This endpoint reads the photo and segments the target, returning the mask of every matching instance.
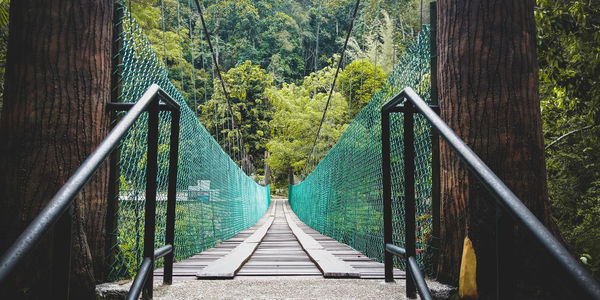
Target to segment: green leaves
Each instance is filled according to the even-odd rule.
[[[268,161],[275,179],[276,186],[283,187],[287,186],[288,171],[292,168],[297,175],[302,171],[310,154],[315,136],[326,104],[330,87],[333,81],[334,69],[329,66],[304,78],[302,85],[286,84],[280,89],[274,87],[267,90],[266,94],[271,101],[274,109],[273,118],[270,123],[273,139],[267,143],[267,148],[270,153]],[[316,150],[312,160],[317,163],[329,148],[335,144],[349,123],[347,111],[347,102],[340,92],[334,92],[327,115],[322,127],[320,137],[315,148]]]
[[[538,0],[538,7],[535,12],[538,36],[538,59],[540,67],[540,86],[541,106],[544,134],[547,146],[553,143],[546,152],[549,192],[553,214],[563,234],[578,253],[588,253],[593,257],[600,256],[600,192],[600,173],[598,169],[600,162],[600,130],[598,126],[600,122],[600,34],[600,7],[592,1]],[[587,265],[597,278],[600,278],[600,260],[588,260]]]
[[[220,81],[216,78],[213,83],[215,92],[210,100],[202,105],[200,119],[207,130],[215,136],[224,149],[231,145],[235,145],[235,151],[239,151],[239,133],[243,138],[243,146],[251,161],[259,173],[262,173],[263,160],[266,144],[270,138],[269,122],[271,119],[270,100],[264,92],[272,87],[273,77],[259,66],[246,61],[222,75],[229,93],[234,120],[239,132],[231,127],[231,116],[228,111]],[[234,160],[240,158],[233,153],[229,153]]]
[[[345,98],[348,99],[350,110],[350,118],[353,119],[356,115],[369,101],[375,92],[379,91],[385,81],[387,76],[382,70],[380,66],[375,66],[368,60],[357,60],[349,64],[340,75],[338,86],[341,88],[341,91]]]

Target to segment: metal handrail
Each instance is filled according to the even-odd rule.
[[[145,257],[136,275],[128,293],[126,300],[134,300],[138,299],[146,283],[150,273],[152,270],[153,261],[151,258]]]
[[[138,299],[143,289],[152,270],[153,259],[146,257],[143,260],[131,286],[126,299],[129,300],[133,300]],[[170,253],[172,253],[173,247],[172,245],[166,245],[154,251],[154,260],[158,259]]]
[[[4,282],[25,256],[54,224],[59,223],[69,224],[65,229],[70,236],[70,214],[65,217],[65,212],[70,211],[73,200],[95,173],[100,166],[118,146],[121,140],[143,112],[149,110],[153,104],[158,108],[167,105],[172,113],[172,131],[177,130],[175,137],[178,137],[180,106],[156,84],[152,84],[135,104],[118,104],[127,106],[128,112],[115,126],[99,145],[52,198],[44,208],[4,254],[0,260],[0,282]],[[63,245],[69,261],[70,261],[70,243]],[[68,297],[68,271],[67,269],[66,289],[65,293]],[[177,144],[174,150],[178,151],[178,141],[172,141]],[[176,164],[177,160],[175,155],[175,180],[176,178]],[[169,173],[169,183],[173,176]],[[169,184],[169,194],[173,187]],[[159,100],[164,101],[163,105],[159,104]],[[172,152],[170,158],[174,158]]]
[[[413,89],[407,87],[400,93],[382,107],[382,118],[386,115],[388,119],[387,130],[387,142],[389,146],[389,112],[406,112],[405,118],[415,112],[421,113],[429,122],[433,128],[450,146],[458,156],[477,177],[484,186],[494,197],[498,206],[505,211],[537,240],[559,266],[561,270],[560,274],[564,274],[565,278],[575,284],[584,297],[591,299],[600,299],[600,285],[590,274],[568,251],[539,220],[489,168],[456,134]],[[407,247],[412,243],[414,249],[414,240],[406,239]],[[387,152],[382,154],[389,160],[389,147]],[[382,127],[382,137],[385,129]],[[407,219],[406,222],[410,223],[412,221]],[[414,126],[410,124],[410,130]],[[391,198],[386,201],[391,202]]]
[[[433,299],[425,281],[424,276],[419,268],[415,257],[411,256],[412,257],[408,257],[408,267],[410,270],[411,274],[415,274],[412,277],[414,285],[415,284],[420,297],[423,300],[431,300]],[[397,256],[406,257],[406,252],[403,248],[396,246],[392,244],[385,244],[385,250],[390,253]]]

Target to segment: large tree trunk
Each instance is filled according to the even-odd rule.
[[[0,128],[0,209],[1,251],[5,251],[106,135],[110,120],[104,109],[104,102],[110,99],[111,50],[113,1],[67,0],[11,0],[10,17],[10,29],[6,75],[6,90]],[[75,201],[74,206],[71,274],[71,299],[94,298],[95,279],[102,279],[105,265],[105,221],[108,179],[107,164],[103,165]],[[48,299],[52,280],[52,230],[18,268],[11,284],[11,293],[18,298]]]
[[[438,59],[439,97],[442,117],[457,133],[532,211],[545,224],[554,230],[548,199],[538,88],[538,70],[535,47],[535,25],[533,13],[534,0],[487,1],[438,1],[437,46]],[[441,144],[441,187],[442,191],[441,208],[441,253],[438,271],[440,280],[454,284],[458,283],[463,241],[466,234],[472,240],[477,257],[477,283],[481,299],[495,298],[495,236],[495,204],[490,195],[466,169],[446,143]],[[512,274],[519,287],[516,292],[517,296],[528,297],[525,285],[536,291],[540,284],[535,279],[545,272],[545,267],[534,258],[534,252],[540,251],[540,247],[531,243],[522,232],[517,232],[514,244],[517,248],[519,273]]]

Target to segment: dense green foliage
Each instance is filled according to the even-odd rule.
[[[291,84],[306,87],[305,78],[311,78],[332,64],[332,57],[340,52],[351,21],[355,0],[331,1],[314,0],[310,1],[276,0],[242,1],[211,0],[201,2],[215,55],[229,89],[241,89],[242,94],[230,90],[235,125],[241,128],[241,133],[232,131],[232,119],[226,108],[222,90],[194,0],[133,0],[125,2],[144,31],[159,59],[166,63],[172,83],[181,90],[189,105],[194,108],[205,126],[227,152],[240,164],[242,159],[239,148],[243,146],[250,159],[243,164],[247,172],[263,175],[264,152],[272,134],[280,131],[269,128],[270,115],[275,114],[277,110],[260,90],[271,86],[284,89]],[[420,29],[420,0],[400,1],[362,1],[344,64],[351,68],[341,74],[338,86],[350,108],[349,114],[353,116],[366,104],[409,43],[413,40]],[[240,77],[248,69],[268,77],[252,82]],[[423,1],[424,22],[428,21],[428,1]],[[302,138],[307,140],[317,132],[306,131]],[[274,165],[275,174],[284,172]],[[243,136],[244,145],[240,146],[239,136]],[[300,154],[305,161],[309,153]],[[367,87],[360,93],[361,86]],[[362,61],[355,65],[354,60]]]
[[[332,94],[327,114],[322,126],[319,139],[315,142],[315,136],[325,108],[335,73],[335,67],[334,63],[339,57],[330,60],[330,65],[305,77],[301,84],[285,84],[280,88],[275,86],[265,91],[272,105],[273,118],[269,124],[272,138],[267,145],[270,156],[268,160],[277,192],[285,192],[288,182],[288,176],[291,169],[295,176],[304,176],[311,172],[319,161],[336,142],[357,113],[365,106],[372,97],[382,86],[387,76],[379,67],[366,60],[359,60],[351,63],[340,73],[337,87]]]
[[[215,92],[210,100],[201,106],[200,119],[207,130],[212,133],[221,144],[227,146],[227,150],[235,159],[240,160],[239,154],[240,142],[244,143],[244,150],[259,168],[257,172],[262,173],[263,158],[266,150],[265,145],[271,138],[269,124],[272,115],[270,102],[264,93],[267,89],[272,87],[273,77],[258,66],[247,61],[223,74],[223,78],[226,83],[233,114],[234,125],[231,121],[231,117],[228,112],[225,98],[219,81],[215,81]],[[247,169],[250,165],[245,167],[246,172],[250,174],[254,171]]]
[[[272,169],[272,174],[275,180],[276,187],[282,188],[287,187],[289,170],[292,169],[297,176],[303,171],[311,152],[316,132],[322,117],[322,113],[327,101],[335,70],[333,67],[329,66],[305,78],[302,85],[290,84],[284,84],[282,88],[272,88],[266,91],[273,104],[274,116],[270,124],[273,138],[266,146],[271,154],[268,161]],[[347,103],[340,93],[334,91],[328,111],[328,116],[322,124],[321,137],[314,148],[318,150],[328,149],[333,146],[348,125]],[[316,161],[325,154],[318,153]]]
[[[353,119],[357,114],[369,101],[374,93],[380,90],[383,83],[386,77],[386,73],[383,72],[380,66],[375,66],[368,60],[355,60],[346,67],[340,76],[340,83],[341,91],[348,103],[350,115],[350,119]]]
[[[540,93],[542,101],[541,105],[546,145],[546,154],[550,199],[554,216],[563,234],[575,251],[590,268],[596,277],[600,278],[600,131],[599,125],[600,120],[600,4],[596,1],[539,0],[536,15],[538,34],[538,58],[540,66]]]

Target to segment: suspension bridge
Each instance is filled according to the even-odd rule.
[[[51,201],[20,239],[4,254],[0,268],[0,280],[7,278],[23,256],[53,224],[67,235],[71,233],[69,209],[71,202],[101,163],[111,155],[118,155],[111,169],[111,182],[118,182],[113,190],[114,219],[108,277],[112,280],[132,279],[127,298],[136,300],[142,293],[149,299],[153,294],[153,282],[162,280],[167,286],[175,281],[198,280],[299,277],[306,279],[327,278],[406,280],[405,287],[390,292],[405,294],[412,299],[418,293],[422,299],[433,299],[424,277],[434,277],[439,234],[436,208],[439,204],[439,170],[435,163],[438,135],[445,139],[484,184],[499,203],[546,248],[588,298],[600,297],[598,285],[511,192],[437,116],[431,81],[430,31],[426,26],[413,45],[409,47],[382,88],[350,124],[337,143],[302,182],[290,186],[289,199],[271,199],[269,186],[261,186],[245,173],[201,124],[181,93],[171,82],[164,65],[157,57],[138,23],[131,16],[126,5],[117,5],[113,100],[106,107],[114,115],[115,125],[111,133]],[[56,295],[60,298],[68,298],[69,279],[57,276]],[[67,242],[61,262],[68,266],[71,258]],[[246,154],[239,150],[239,161],[243,161]],[[57,234],[58,238],[70,241],[70,237]]]

